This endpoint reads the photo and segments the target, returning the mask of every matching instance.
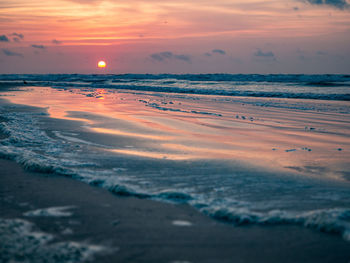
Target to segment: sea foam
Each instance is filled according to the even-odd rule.
[[[20,219],[4,219],[0,218],[0,230],[1,242],[6,245],[6,253],[0,253],[0,262],[39,262],[66,262],[70,263],[87,261],[92,259],[97,254],[108,252],[108,248],[99,245],[95,245],[82,242],[70,241],[65,241],[61,242],[57,241],[54,235],[38,230],[34,224],[26,220]]]
[[[303,212],[289,211],[273,210],[268,212],[262,213],[250,211],[249,209],[243,208],[219,208],[212,207],[200,209],[201,211],[216,219],[232,223],[236,225],[254,224],[263,225],[274,225],[285,224],[298,225],[318,230],[322,232],[340,234],[346,241],[350,241],[350,209],[340,208],[324,209],[307,211]]]

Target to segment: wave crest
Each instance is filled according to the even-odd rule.
[[[297,212],[274,210],[264,213],[250,211],[245,208],[232,209],[222,208],[217,209],[213,208],[204,208],[200,210],[210,216],[216,219],[232,223],[236,225],[256,224],[263,225],[291,224],[296,225],[300,225],[309,228],[316,229],[322,232],[341,234],[345,240],[350,241],[350,209],[338,208],[314,210],[303,212]]]

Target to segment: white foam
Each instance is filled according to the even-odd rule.
[[[27,169],[42,172],[53,172],[71,176],[76,174],[73,168],[77,167],[96,166],[96,164],[83,161],[79,161],[79,153],[75,151],[74,145],[61,143],[57,140],[48,136],[40,127],[38,118],[47,115],[44,113],[30,112],[7,112],[2,115],[8,119],[8,121],[0,124],[1,130],[10,136],[0,142],[0,156],[9,159],[13,159],[24,166]]]
[[[73,215],[73,213],[69,211],[66,211],[75,208],[75,206],[63,206],[61,207],[52,207],[34,210],[24,213],[24,216],[33,217],[69,217]]]
[[[73,241],[57,242],[55,240],[55,236],[51,234],[36,230],[36,226],[28,221],[20,219],[0,219],[0,232],[1,240],[6,246],[2,249],[1,259],[5,262],[22,262],[26,263],[37,262],[66,262],[68,263],[81,262],[93,259],[96,254],[102,253],[106,253],[113,250],[108,249],[107,247],[80,242]]]
[[[176,220],[172,221],[172,224],[176,226],[185,227],[193,226],[192,225],[192,223],[188,221],[182,220]]]
[[[323,209],[301,212],[274,210],[265,213],[252,211],[246,208],[233,208],[229,209],[225,208],[204,208],[201,210],[217,219],[228,221],[238,225],[247,224],[288,224],[301,225],[305,227],[317,229],[324,232],[341,234],[345,240],[350,241],[350,209],[341,208]]]
[[[98,146],[102,147],[100,146],[102,145],[95,144],[91,142],[86,141],[81,139],[79,139],[75,137],[64,135],[60,132],[58,131],[53,131],[53,133],[54,133],[56,137],[72,142],[82,144]]]

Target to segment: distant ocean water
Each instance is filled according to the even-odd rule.
[[[252,74],[248,75],[240,74],[186,74],[182,75],[166,74],[155,75],[149,74],[100,75],[66,74],[21,75],[15,74],[0,75],[0,80],[2,84],[15,85],[23,85],[24,80],[31,86],[74,87],[107,88],[160,92],[215,95],[236,96],[261,97],[292,98],[308,99],[331,100],[350,100],[350,75],[285,75],[281,74],[271,75],[264,75]]]
[[[321,231],[340,234],[350,242],[350,191],[349,184],[318,180],[313,178],[294,177],[255,167],[248,167],[238,162],[228,163],[222,160],[175,160],[143,158],[113,154],[110,150],[115,148],[113,137],[106,141],[101,138],[95,139],[77,124],[69,126],[50,119],[45,107],[36,109],[5,105],[0,107],[1,116],[8,121],[0,124],[0,129],[10,137],[0,141],[0,157],[13,159],[29,169],[66,175],[96,186],[104,187],[117,194],[174,202],[187,203],[214,218],[238,225],[245,224],[291,224],[315,228]],[[329,116],[329,126],[341,123],[348,123],[348,119],[339,121],[333,119],[339,113],[348,116],[350,109],[350,75],[238,75],[222,74],[176,75],[165,74],[159,75],[82,75],[78,74],[48,75],[20,75],[0,75],[0,88],[9,86],[20,87],[52,87],[57,93],[66,94],[67,99],[73,93],[86,98],[99,98],[98,89],[105,89],[112,98],[120,90],[130,94],[153,92],[154,100],[133,99],[142,106],[147,106],[162,111],[169,111],[221,119],[226,113],[205,111],[194,109],[186,110],[184,104],[173,106],[179,94],[202,102],[195,94],[210,95],[215,103],[220,103],[221,96],[236,97],[248,97],[242,103],[273,108],[299,110],[307,116],[307,110],[336,114]],[[117,122],[123,131],[118,134],[126,142],[117,149],[130,151],[133,142],[129,137],[135,139],[135,134],[127,133],[123,130],[125,122]],[[143,139],[138,138],[143,151],[149,150],[155,154],[153,134],[144,134]],[[94,120],[93,110],[97,102],[89,112],[72,112],[67,108],[69,118],[80,120]],[[305,167],[292,167],[292,169],[304,169],[321,175],[327,172],[328,167],[318,167],[312,164]],[[298,100],[267,101],[252,100],[259,97],[272,98],[314,99],[309,104]],[[112,123],[110,119],[103,120],[103,116],[91,127],[104,128]],[[231,120],[255,122],[247,116],[233,115]],[[301,149],[287,149],[291,154],[296,151],[314,154],[306,147]],[[339,172],[345,177],[349,175],[348,167],[339,167]],[[301,131],[316,129],[302,122]],[[344,140],[349,140],[348,134],[342,134],[337,130]],[[282,128],[295,132],[296,128],[287,126]],[[331,104],[326,101],[341,102],[341,106]],[[331,154],[345,152],[335,148]],[[319,134],[327,134],[327,129],[320,129]],[[280,125],[278,120],[270,126]]]

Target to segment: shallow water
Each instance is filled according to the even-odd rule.
[[[133,195],[165,201],[185,202],[218,219],[238,224],[295,224],[341,234],[345,239],[350,240],[350,190],[349,175],[350,139],[350,106],[348,102],[274,98],[230,97],[225,96],[144,92],[94,88],[70,88],[26,87],[21,90],[2,92],[3,98],[10,102],[2,101],[0,111],[7,122],[2,123],[2,130],[10,136],[0,141],[0,156],[14,159],[30,169],[67,175],[94,185],[106,188],[120,195]]]

